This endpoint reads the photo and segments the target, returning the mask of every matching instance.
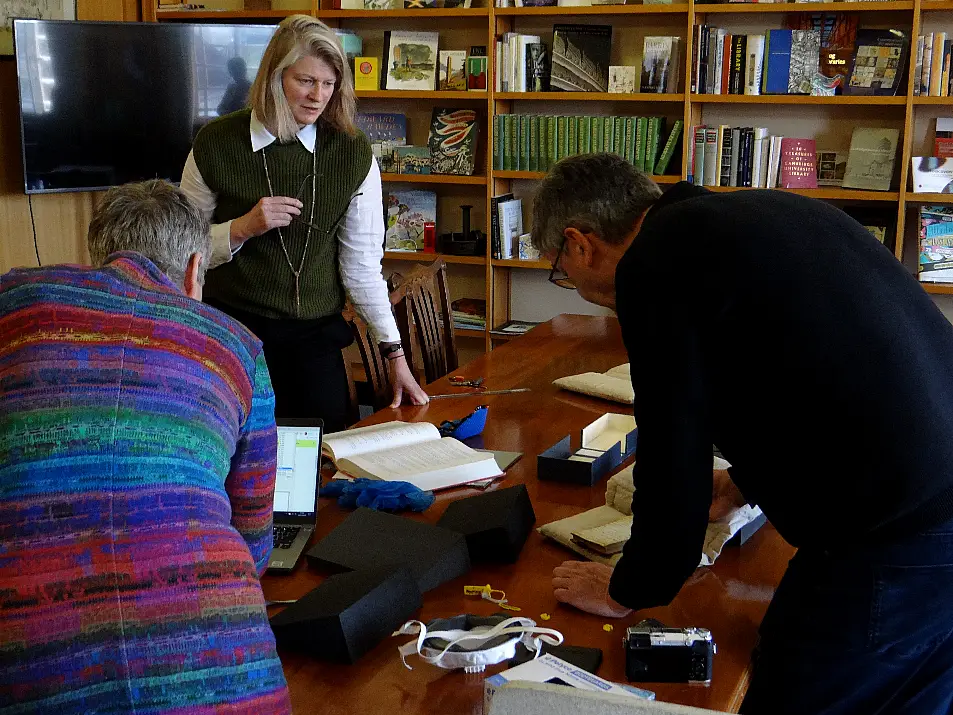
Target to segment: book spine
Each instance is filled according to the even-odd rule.
[[[766,32],[764,36],[763,63],[760,90],[760,94],[767,94],[767,89],[768,69],[770,57],[770,32]]]
[[[930,95],[931,74],[933,47],[933,33],[924,36],[924,54],[922,71],[920,79],[921,89],[921,95]]]
[[[524,171],[528,170],[528,163],[530,151],[530,116],[525,114],[519,116],[519,134],[520,140],[517,161],[517,170]]]
[[[722,136],[722,152],[720,160],[719,186],[731,186],[730,172],[732,149],[732,131],[730,126],[726,125],[722,125],[719,129]]]
[[[556,162],[569,156],[569,136],[567,124],[567,118],[564,114],[557,117],[557,133],[559,141],[556,158]]]
[[[914,73],[913,94],[916,96],[920,95],[920,78],[922,74],[923,66],[924,36],[920,35],[917,39],[916,57]]]
[[[654,141],[651,151],[651,163],[647,163],[647,167],[650,168],[656,164],[662,149],[662,144],[664,135],[665,123],[665,117],[657,117],[655,126]]]
[[[494,115],[492,124],[493,138],[493,170],[497,171],[502,169],[502,155],[500,149],[500,143],[502,132],[501,128],[503,122],[502,115]]]
[[[636,141],[636,133],[635,129],[636,121],[635,117],[625,117],[624,123],[624,132],[625,136],[624,147],[625,156],[626,160],[635,165],[635,157],[636,151],[635,147]],[[640,169],[645,169],[641,166],[636,167]]]
[[[614,145],[614,140],[613,127],[614,129],[613,117],[607,116],[603,118],[603,142],[602,151],[606,153],[612,153]]]
[[[578,154],[578,116],[569,116],[567,119],[568,143],[567,148],[567,156],[572,156]]]
[[[547,116],[548,134],[548,145],[547,160],[548,168],[551,168],[558,161],[559,155],[560,138],[559,136],[558,117],[554,115]]]
[[[491,217],[490,224],[490,237],[492,257],[495,259],[501,258],[501,251],[499,239],[498,200],[496,197],[491,197],[490,213]]]
[[[763,61],[764,39],[764,35],[749,35],[747,38],[747,80],[745,90],[745,94],[750,95],[760,95],[760,89],[763,70]]]
[[[699,52],[698,50],[699,46],[701,27],[700,25],[694,25],[692,37],[692,48],[690,90],[691,93],[697,93],[698,68]]]
[[[699,66],[698,93],[706,93],[707,91],[709,56],[708,58],[709,46],[710,29],[708,25],[701,25],[701,34],[699,50]]]
[[[592,127],[593,117],[587,115],[579,118],[579,126],[577,134],[578,144],[578,149],[579,153],[587,154],[592,152]]]
[[[540,165],[539,161],[540,151],[540,118],[537,114],[530,117],[529,128],[530,142],[528,167],[530,171],[536,172],[540,171]]]
[[[680,119],[675,121],[658,162],[654,168],[655,175],[664,175],[668,168],[669,163],[674,155],[683,126],[683,120]]]
[[[647,117],[636,117],[635,140],[635,159],[633,163],[635,167],[641,170],[645,170],[648,165],[646,159],[647,125]]]
[[[935,32],[933,38],[932,71],[931,73],[930,96],[940,96],[940,90],[943,68],[943,51],[946,33],[944,32]]]
[[[731,130],[732,144],[732,150],[730,162],[729,186],[733,187],[737,187],[738,168],[740,159],[741,147],[741,137],[740,128],[734,128]]]
[[[687,129],[685,136],[685,140],[686,144],[685,151],[687,155],[686,170],[686,180],[690,183],[695,183],[694,178],[695,144],[694,145],[695,125],[690,125]]]
[[[549,171],[549,117],[542,115],[539,119],[539,171]]]
[[[595,153],[599,153],[603,151],[604,139],[604,124],[601,116],[593,116],[591,123],[591,132],[592,136],[591,147],[591,151]]]
[[[733,39],[734,45],[732,49],[731,94],[744,94],[746,75],[746,51],[747,37],[744,35],[736,35]]]
[[[943,75],[940,79],[940,97],[950,97],[950,46],[951,40],[943,40]]]
[[[621,158],[625,158],[624,146],[625,134],[625,123],[623,117],[616,116],[612,118],[613,122],[613,145],[612,152],[621,157]]]
[[[724,49],[724,41],[727,34],[724,29],[718,29],[717,33],[716,52],[715,75],[715,83],[714,94],[721,94],[724,92],[723,81]]]
[[[712,186],[716,185],[717,179],[716,175],[717,165],[717,137],[718,131],[716,127],[707,127],[705,133],[704,162],[704,180],[705,186]],[[650,120],[650,137],[654,132],[653,116]],[[650,139],[649,143],[651,147],[652,140]]]
[[[709,33],[709,48],[708,50],[709,64],[706,93],[712,94],[716,93],[716,88],[718,75],[717,66],[717,50],[719,42],[718,28],[711,27]]]
[[[699,186],[705,186],[705,173],[704,169],[705,159],[705,151],[706,129],[708,128],[702,125],[695,127],[694,142],[694,165],[693,174],[695,184]]]
[[[769,170],[771,137],[767,134],[768,129],[764,128],[764,134],[761,142],[762,146],[760,173],[760,179],[759,188],[767,188]]]
[[[750,185],[759,189],[761,185],[761,169],[763,145],[762,139],[764,130],[758,127],[755,131],[753,143],[751,180]]]
[[[519,123],[517,115],[513,114],[507,114],[505,123],[506,147],[506,152],[504,158],[504,165],[506,170],[516,170],[517,166],[517,156],[519,140]]]
[[[754,133],[752,128],[746,128],[744,131],[744,156],[743,187],[752,187],[753,169],[753,149]]]

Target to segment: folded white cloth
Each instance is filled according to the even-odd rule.
[[[634,395],[630,377],[629,364],[627,363],[611,369],[605,373],[599,373],[589,372],[565,377],[554,380],[554,384],[559,388],[595,397],[630,405],[633,401]]]
[[[612,566],[619,560],[621,554],[605,556],[572,541],[572,532],[600,526],[632,514],[631,508],[634,491],[632,467],[628,466],[608,479],[606,491],[606,505],[544,525],[537,531],[590,560]],[[742,528],[759,517],[762,513],[760,508],[746,505],[731,511],[726,517],[716,522],[709,523],[699,566],[708,566],[713,564],[728,541]],[[721,458],[713,457],[713,469],[726,469],[731,465]]]

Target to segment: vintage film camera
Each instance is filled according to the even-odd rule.
[[[626,652],[626,673],[628,680],[640,682],[684,682],[708,684],[711,680],[713,656],[717,650],[709,630],[701,628],[669,628],[657,621],[649,619],[627,629],[624,645]]]

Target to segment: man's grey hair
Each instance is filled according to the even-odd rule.
[[[88,232],[88,246],[93,265],[101,266],[109,255],[118,251],[132,251],[142,254],[151,261],[176,285],[183,286],[188,260],[195,253],[201,253],[203,257],[199,269],[199,280],[204,283],[204,276],[211,250],[209,223],[182,191],[164,180],[149,180],[139,183],[124,184],[109,190],[95,211]]]
[[[584,233],[592,233],[608,243],[617,244],[622,242],[631,231],[639,216],[661,196],[661,190],[648,175],[638,170],[630,163],[615,154],[599,153],[569,157],[558,162],[541,182],[534,200],[531,237],[534,246],[543,254],[557,252],[564,241],[564,229],[572,227]]]

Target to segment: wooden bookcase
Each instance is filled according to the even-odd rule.
[[[487,229],[490,197],[510,190],[524,199],[524,218],[529,219],[533,189],[542,172],[492,170],[492,116],[498,113],[666,115],[666,138],[673,119],[682,119],[686,128],[708,122],[759,126],[788,125],[777,132],[789,136],[813,136],[818,126],[828,126],[841,139],[833,148],[847,150],[852,129],[859,126],[895,126],[902,130],[892,191],[881,192],[825,187],[797,192],[841,205],[877,205],[896,215],[895,255],[913,271],[916,265],[916,212],[920,204],[953,203],[953,195],[913,194],[908,186],[910,157],[930,153],[934,117],[953,105],[953,97],[919,97],[911,94],[916,38],[925,27],[927,32],[953,25],[953,0],[873,0],[854,2],[715,4],[690,1],[666,5],[625,4],[578,7],[489,7],[385,10],[334,10],[321,7],[326,0],[305,0],[286,9],[157,12],[153,0],[142,0],[144,21],[273,22],[296,12],[311,14],[334,26],[357,31],[364,37],[366,55],[380,55],[384,29],[428,30],[441,32],[441,48],[468,50],[473,45],[486,45],[489,56],[488,92],[390,91],[358,91],[360,112],[396,111],[408,114],[412,144],[425,144],[430,112],[434,106],[484,107],[480,130],[477,176],[409,175],[383,174],[384,184],[422,185],[438,193],[438,233],[459,229],[458,202],[473,204],[473,227]],[[784,13],[850,12],[860,14],[860,27],[896,27],[907,31],[912,39],[905,94],[889,97],[848,96],[818,97],[794,95],[699,95],[690,93],[692,27],[703,22],[748,33],[780,27]],[[495,37],[509,31],[541,34],[548,43],[552,24],[559,22],[603,23],[613,25],[612,64],[641,65],[642,38],[646,35],[678,35],[681,39],[681,91],[676,94],[622,94],[569,92],[493,92]],[[547,261],[492,260],[488,255],[473,257],[444,256],[453,272],[466,271],[465,290],[470,297],[478,297],[481,289],[487,302],[487,330],[456,331],[484,351],[506,338],[490,335],[490,330],[510,319],[512,271],[550,269]],[[434,261],[434,255],[385,253],[385,269],[396,271],[414,261]],[[683,133],[681,164],[673,159],[669,176],[655,177],[659,184],[671,184],[686,176],[688,157]],[[924,284],[928,293],[953,294],[953,286]],[[242,0],[204,0],[208,2],[238,3]],[[796,126],[812,126],[797,134]],[[717,191],[742,190],[716,186]]]

